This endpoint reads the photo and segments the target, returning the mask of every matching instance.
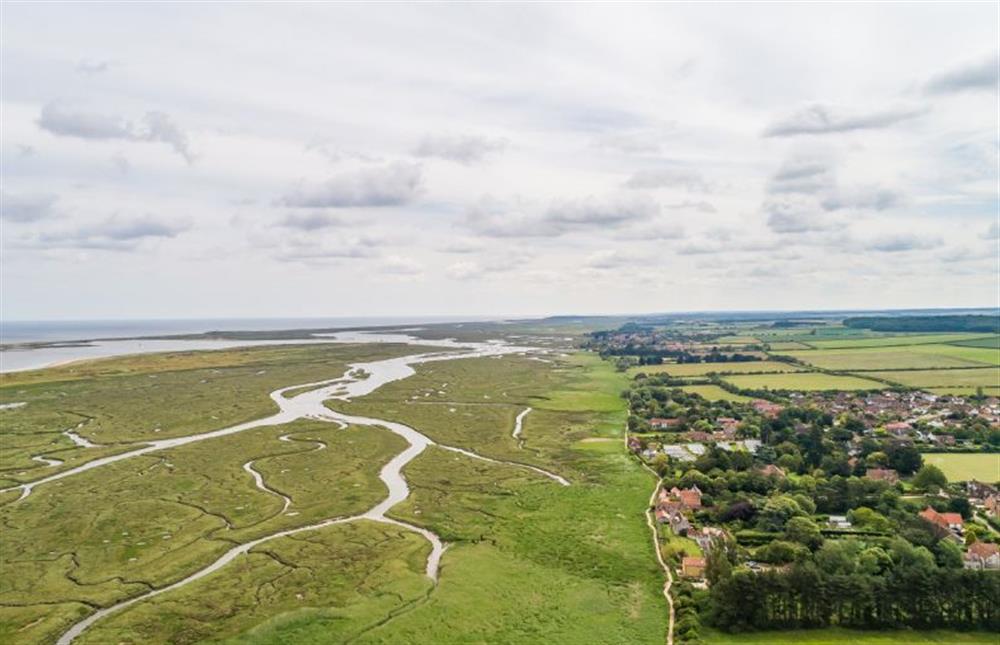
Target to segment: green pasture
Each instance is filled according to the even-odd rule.
[[[682,386],[681,389],[686,392],[697,394],[710,401],[714,401],[723,400],[737,402],[745,402],[751,400],[750,398],[730,392],[717,385],[711,384],[706,385],[690,385]]]
[[[723,380],[741,389],[758,389],[816,391],[823,390],[855,390],[878,389],[886,387],[883,383],[860,377],[835,375],[816,372],[797,372],[799,373],[777,374],[742,375],[726,376]]]
[[[952,387],[967,387],[974,388],[978,386],[989,387],[1000,387],[1000,368],[987,367],[985,368],[934,370],[894,371],[882,372],[867,372],[872,376],[885,379],[908,387],[921,388]]]
[[[969,347],[941,344],[924,344],[918,345],[862,348],[847,350],[814,350],[787,352],[791,356],[822,369],[839,370],[860,370],[921,369],[971,367],[994,364],[1000,356],[1000,352],[986,348]]]
[[[852,338],[809,341],[805,341],[819,349],[842,349],[932,344],[961,342],[993,338],[992,334],[970,333],[937,333],[935,334],[906,334],[882,335],[875,337],[850,339]]]
[[[988,483],[1000,482],[1000,453],[923,453],[924,464],[931,464],[940,468],[950,481],[967,481],[973,479]]]
[[[678,377],[703,376],[711,373],[728,374],[777,372],[795,372],[804,369],[793,364],[770,360],[762,361],[731,362],[719,363],[689,363],[679,364],[673,363],[633,367],[627,371],[631,376],[640,373],[651,374],[659,374],[663,373]]]

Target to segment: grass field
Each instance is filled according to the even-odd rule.
[[[964,481],[975,479],[982,482],[991,483],[1000,481],[1000,453],[985,454],[981,453],[923,453],[924,463],[935,465],[943,471],[950,481]]]
[[[710,401],[714,401],[723,400],[737,402],[745,402],[751,400],[751,398],[729,392],[718,385],[710,384],[708,385],[690,385],[680,387],[686,392],[697,394]]]
[[[970,386],[960,387],[925,388],[932,393],[942,395],[972,395],[977,393],[978,389],[977,387]],[[983,393],[988,396],[1000,396],[1000,386],[982,387]]]
[[[952,343],[953,344],[961,346],[974,347],[984,347],[994,349],[1000,349],[1000,336],[992,336],[994,337],[980,339],[976,340],[960,341]]]
[[[801,372],[785,374],[739,375],[723,377],[725,381],[739,388],[746,389],[766,389],[776,390],[780,389],[809,391],[828,390],[854,390],[877,389],[885,387],[883,383],[859,377],[834,375],[815,372]]]
[[[865,370],[910,369],[968,367],[999,364],[1000,358],[1000,351],[987,348],[930,343],[918,345],[856,348],[852,349],[794,351],[787,354],[808,363],[824,369],[841,370]]]
[[[795,372],[804,369],[793,364],[776,361],[749,361],[745,362],[707,363],[665,364],[634,367],[627,370],[631,376],[639,373],[654,374],[664,373],[678,377],[701,376],[711,373],[729,373],[733,374],[748,373]]]
[[[702,641],[708,645],[926,645],[997,645],[997,635],[983,632],[961,632],[934,630],[867,631],[830,628],[795,631],[773,631],[733,634],[703,629],[702,634]]]
[[[920,388],[945,387],[968,387],[973,388],[977,386],[990,387],[1000,387],[1000,368],[977,368],[970,369],[928,370],[900,371],[875,372],[865,373],[878,378],[882,378],[905,386]]]
[[[939,333],[937,334],[912,334],[886,335],[868,338],[818,339],[814,341],[806,340],[810,345],[820,349],[859,348],[948,343],[959,342],[992,338],[993,334],[957,333]]]
[[[775,341],[769,343],[770,350],[776,352],[782,352],[798,350],[810,349],[810,346],[802,342],[792,341]]]

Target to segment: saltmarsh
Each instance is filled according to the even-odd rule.
[[[5,450],[0,451],[0,486],[29,481],[126,449],[125,444],[201,433],[258,418],[278,411],[268,393],[280,387],[341,376],[351,362],[374,360],[419,352],[419,347],[386,344],[342,345],[319,345],[256,347],[230,350],[141,355],[98,360],[49,369],[0,375],[0,404],[25,403],[19,407],[0,410],[0,435]],[[78,434],[101,447],[81,448],[61,431],[81,425]],[[40,454],[66,462],[60,466],[47,466],[30,458]]]

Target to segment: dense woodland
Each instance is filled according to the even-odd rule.
[[[844,319],[843,324],[847,327],[883,332],[949,332],[1000,333],[1000,316],[982,315],[941,315],[939,316],[891,316],[855,317]]]

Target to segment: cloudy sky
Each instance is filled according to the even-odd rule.
[[[998,218],[998,4],[602,5],[322,5],[314,4],[78,5],[3,4],[2,315],[8,319],[594,313],[727,309],[820,309],[998,305]]]

